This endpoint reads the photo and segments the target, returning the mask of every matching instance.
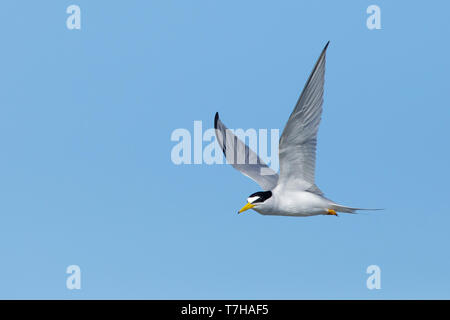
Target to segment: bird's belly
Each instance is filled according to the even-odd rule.
[[[296,208],[281,208],[270,210],[259,208],[254,208],[254,210],[263,215],[269,215],[290,216],[296,216],[303,217],[319,215],[323,215],[327,213],[327,209],[317,208],[302,209]]]
[[[328,206],[328,201],[324,198],[312,193],[303,191],[299,191],[295,192],[287,192],[281,193],[273,207],[268,210],[257,210],[259,213],[269,215],[299,216],[310,216],[327,214]]]

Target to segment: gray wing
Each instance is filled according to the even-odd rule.
[[[216,113],[214,123],[217,142],[218,142],[224,153],[227,162],[233,166],[233,167],[259,184],[263,190],[271,190],[276,186],[278,179],[278,174],[264,163],[253,150],[252,150],[235,135],[220,121],[218,113]]]
[[[323,99],[326,52],[329,41],[324,48],[305,86],[293,111],[288,120],[280,139],[279,148],[280,170],[279,184],[282,184],[289,188],[293,188],[301,190],[307,190],[322,195],[322,193],[315,184],[315,169],[317,134],[321,118]]]

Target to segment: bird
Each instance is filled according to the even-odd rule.
[[[328,41],[322,51],[284,128],[279,140],[279,174],[271,168],[250,148],[229,130],[220,119],[217,111],[215,115],[214,124],[216,139],[224,154],[226,160],[236,169],[256,182],[263,190],[251,194],[247,199],[247,204],[238,211],[238,214],[251,209],[263,215],[270,215],[304,217],[321,215],[338,216],[337,212],[354,213],[360,210],[380,210],[350,207],[341,205],[327,198],[315,183],[315,171],[317,136],[322,113],[325,74],[326,52],[330,42]]]

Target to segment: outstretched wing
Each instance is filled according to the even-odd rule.
[[[278,174],[264,163],[253,150],[252,150],[243,142],[230,130],[220,121],[218,112],[216,113],[214,123],[216,138],[225,155],[227,162],[233,166],[233,167],[259,184],[263,190],[271,190],[276,186],[278,179]]]
[[[315,184],[315,169],[317,134],[321,118],[323,99],[326,52],[329,41],[324,48],[303,90],[293,111],[288,120],[280,139],[279,148],[280,170],[279,184],[291,188],[310,191],[321,195],[322,193]]]

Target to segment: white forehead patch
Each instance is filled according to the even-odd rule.
[[[252,202],[260,198],[259,196],[253,196],[255,197],[250,197],[247,199],[248,203],[254,203]]]

